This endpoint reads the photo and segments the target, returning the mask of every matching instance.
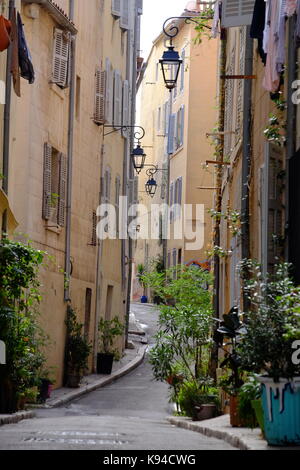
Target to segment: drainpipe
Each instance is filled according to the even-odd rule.
[[[131,86],[132,92],[131,115],[131,125],[134,126],[136,118],[136,94],[137,88],[136,84],[137,80],[137,39],[138,23],[139,19],[138,14],[137,1],[135,1],[134,8],[134,38],[132,64],[132,82]],[[125,342],[127,346],[128,340],[130,311],[131,295],[133,266],[133,241],[130,236],[128,239],[128,277],[127,288],[126,311]],[[134,179],[134,169],[130,159],[126,167],[124,183],[126,182],[125,188],[127,189],[127,173],[130,179]],[[128,42],[128,49],[127,53],[131,54],[130,41],[130,34],[128,34],[129,39]],[[130,148],[133,148],[134,141],[132,133],[132,136],[130,140]],[[128,161],[128,152],[125,159],[126,163]],[[128,69],[128,75],[130,78],[130,69]],[[125,192],[128,196],[128,191]],[[132,201],[128,202],[132,204]]]
[[[249,201],[250,195],[249,187],[250,183],[251,161],[251,152],[252,154],[251,141],[252,113],[252,79],[246,79],[244,85],[243,130],[243,148],[242,171],[242,190],[241,213],[241,227],[242,249],[242,259],[250,259],[250,199]],[[250,38],[250,27],[247,27],[247,36],[245,54],[245,75],[253,75],[253,39]],[[247,304],[246,297],[244,297],[244,309]]]
[[[6,74],[5,95],[4,119],[3,132],[3,175],[2,188],[4,192],[8,195],[9,162],[10,140],[10,122],[11,100],[12,83],[11,70],[12,52],[12,48],[10,45],[7,50]],[[9,19],[12,20],[15,6],[15,0],[9,0]],[[7,232],[7,211],[3,215],[2,232],[5,233]]]
[[[288,48],[288,70],[287,99],[287,132],[288,140],[287,138],[286,171],[286,184],[285,213],[285,217],[287,236],[287,241],[285,244],[285,259],[289,261],[291,260],[290,246],[289,239],[290,238],[289,231],[289,204],[290,198],[289,194],[290,184],[290,159],[294,156],[296,149],[296,141],[297,107],[292,100],[292,96],[295,90],[292,87],[293,82],[297,79],[297,54],[295,37],[296,19],[295,15],[289,19]]]
[[[225,79],[223,78],[226,72],[226,55],[227,41],[226,31],[224,28],[221,34],[219,60],[219,73],[220,77],[219,86],[219,114],[218,118],[220,135],[219,136],[219,142],[217,150],[218,155],[217,160],[222,162],[224,158],[224,134],[223,136],[225,121]],[[213,260],[214,270],[214,294],[213,298],[214,318],[220,318],[220,261],[219,256],[215,255]],[[216,177],[216,185],[217,189],[215,206],[216,212],[221,212],[222,208],[222,184],[223,166],[218,166]],[[217,377],[216,377],[218,365],[218,346],[214,343],[212,348],[210,364],[210,375],[215,381]],[[215,220],[214,237],[214,246],[220,246],[220,220]]]
[[[69,285],[71,276],[71,219],[72,197],[72,181],[73,159],[74,135],[74,125],[75,103],[75,69],[76,47],[76,38],[72,36],[70,48],[70,84],[69,107],[68,136],[68,154],[67,177],[67,193],[66,216],[66,225],[65,258],[65,275],[64,302],[70,302],[70,289]],[[69,16],[71,21],[74,21],[74,0],[69,0]]]

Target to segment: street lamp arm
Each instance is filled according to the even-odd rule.
[[[104,134],[104,137],[116,132],[117,132],[120,130],[138,129],[138,130],[134,132],[134,138],[139,141],[145,137],[145,130],[144,128],[140,126],[124,125],[117,126],[113,125],[106,125],[106,124],[102,127],[107,128],[113,128],[114,130]]]
[[[192,22],[198,25],[200,23],[196,20],[207,19],[211,19],[213,18],[205,17],[199,17],[191,16],[193,17],[187,16],[181,16],[179,17],[170,17],[164,22],[163,27],[163,31],[166,36],[168,36],[171,40],[178,35],[179,31],[179,30],[178,26],[174,25],[173,24],[169,30],[167,29],[168,24],[171,20],[178,19],[185,20],[185,23],[188,24],[192,23]],[[206,25],[201,25],[204,27],[211,30],[212,28]]]

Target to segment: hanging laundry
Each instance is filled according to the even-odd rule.
[[[263,36],[263,49],[266,54],[267,54],[269,39],[270,35],[270,31],[271,15],[272,7],[271,0],[265,0],[266,5],[265,20],[265,26]]]
[[[281,5],[279,13],[278,30],[275,36],[275,39],[278,40],[278,49],[276,63],[276,67],[278,72],[281,73],[283,70],[286,58],[286,49],[285,45],[286,29],[286,5],[287,1],[285,0],[281,0]]]
[[[0,18],[0,51],[2,52],[8,48],[11,42],[10,33],[11,35],[11,22],[1,15]]]
[[[266,8],[266,4],[265,0],[256,0],[254,8],[253,17],[250,32],[250,37],[258,40],[258,51],[262,60],[265,65],[266,63],[266,54],[263,49],[263,41],[265,25]]]
[[[18,11],[17,19],[18,21],[18,27],[19,49],[19,62],[21,73],[22,78],[28,80],[29,84],[33,84],[35,79],[35,75],[34,70],[32,63],[32,59],[27,44],[23,27],[22,19]]]
[[[217,0],[215,4],[214,11],[214,16],[212,26],[212,38],[216,38],[218,36],[219,32],[219,24],[221,17],[222,0]]]
[[[280,83],[280,77],[277,68],[278,47],[279,43],[278,36],[276,39],[276,35],[278,35],[279,21],[279,16],[281,9],[281,2],[272,0],[273,3],[269,2],[269,17],[268,15],[269,36],[266,45],[267,60],[266,62],[265,75],[263,81],[263,87],[267,90],[274,93],[278,90]]]
[[[18,35],[17,20],[16,13],[16,9],[13,10],[11,25],[12,25],[12,33],[11,31],[12,46],[11,73],[12,73],[14,90],[17,96],[21,97],[20,73],[19,62],[19,52]]]
[[[297,0],[287,0],[285,10],[285,14],[289,17],[293,15],[296,11],[297,4]]]

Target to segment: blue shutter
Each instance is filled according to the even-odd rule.
[[[174,153],[174,143],[175,125],[176,116],[175,114],[171,114],[169,118],[169,123],[168,142],[168,146],[167,150],[168,154],[170,154]]]
[[[185,109],[184,104],[181,108],[181,123],[180,134],[181,132],[180,139],[180,145],[181,147],[184,143],[184,125],[185,113]]]

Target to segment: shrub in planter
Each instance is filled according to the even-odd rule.
[[[92,348],[83,334],[82,331],[84,325],[78,322],[76,312],[68,305],[67,314],[67,318],[66,322],[67,330],[66,361],[67,366],[66,383],[66,387],[75,388],[79,387],[82,378],[85,370],[88,366],[88,359]]]
[[[211,387],[211,379],[206,378],[196,382],[194,381],[186,382],[181,386],[178,395],[178,404],[185,415],[190,417],[194,420],[208,419],[217,415],[217,411],[219,406],[218,389]]]
[[[117,316],[111,320],[107,320],[101,319],[98,326],[99,336],[99,343],[98,345],[99,351],[97,355],[97,374],[111,374],[112,371],[113,361],[115,357],[118,357],[118,351],[114,349],[114,342],[117,337],[122,335],[124,331],[124,325],[120,321]]]
[[[244,312],[245,318],[245,329],[238,350],[243,367],[247,370],[261,374],[258,379],[262,384],[262,396],[264,412],[264,420],[265,436],[270,445],[300,445],[300,419],[293,419],[299,413],[300,405],[300,365],[292,360],[293,352],[293,343],[300,338],[300,323],[299,319],[300,305],[300,290],[295,288],[289,275],[290,264],[277,265],[274,274],[263,279],[259,265],[252,261],[247,260],[242,263],[242,278],[244,282],[244,291],[248,297],[248,309]]]
[[[246,427],[254,428],[258,426],[257,416],[253,407],[253,401],[260,401],[261,397],[261,388],[259,383],[251,376],[248,381],[243,385],[241,387],[238,394],[238,412],[241,419]]]

